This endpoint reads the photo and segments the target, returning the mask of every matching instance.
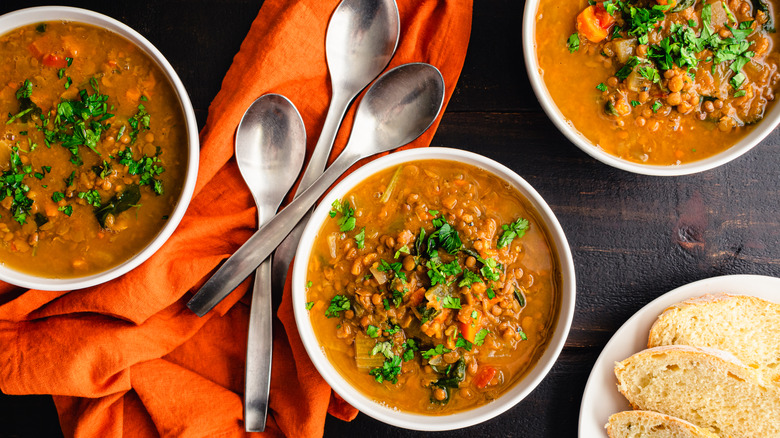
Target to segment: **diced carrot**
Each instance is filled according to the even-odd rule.
[[[576,25],[578,32],[592,42],[597,43],[606,38],[609,30],[616,20],[602,7],[595,5],[591,5],[586,8],[577,16]]]
[[[479,311],[473,310],[463,319],[459,313],[458,320],[458,328],[464,339],[472,343],[475,341],[476,334],[479,332],[482,315]]]
[[[65,58],[58,55],[48,54],[43,57],[42,64],[48,67],[61,68],[65,68],[67,65],[67,61]]]
[[[141,96],[141,91],[136,88],[129,88],[126,92],[126,96],[129,101],[134,102],[138,102]]]
[[[409,296],[409,300],[408,301],[410,306],[412,307],[416,307],[421,303],[426,291],[426,289],[421,287],[416,290]]]
[[[475,386],[480,389],[484,388],[494,377],[497,371],[496,369],[490,366],[481,366],[478,372],[473,381]]]

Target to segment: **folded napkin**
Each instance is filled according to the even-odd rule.
[[[313,148],[323,124],[330,97],[324,40],[329,19],[339,0],[265,0],[210,109],[207,123],[201,134],[202,147],[198,182],[190,208],[171,239],[148,261],[122,277],[101,286],[69,292],[27,291],[0,283],[0,390],[7,394],[53,394],[63,432],[67,437],[243,436],[242,400],[249,306],[247,296],[248,280],[203,319],[189,311],[185,304],[218,264],[247,240],[257,225],[254,203],[241,178],[233,154],[234,132],[246,107],[260,95],[271,92],[287,95],[301,112],[307,129],[309,152]],[[332,392],[308,359],[297,332],[290,303],[289,281],[275,324],[268,436],[322,436],[326,413],[351,421],[358,412]],[[448,100],[454,89],[463,64],[470,33],[472,0],[398,0],[401,22],[401,38],[390,68],[408,62],[427,62],[439,68],[444,75]],[[354,115],[354,107],[348,114],[336,142],[331,160],[344,148]],[[428,146],[438,123],[408,147]]]

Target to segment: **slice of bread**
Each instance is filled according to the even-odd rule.
[[[670,307],[661,314],[650,330],[648,347],[667,345],[688,345],[714,348],[730,352],[746,365],[759,371],[770,381],[780,383],[780,304],[773,303],[751,296],[719,294],[707,295],[685,301]]]
[[[636,409],[650,410],[678,417],[723,436],[735,438],[780,438],[780,386],[768,382],[758,373],[743,364],[731,354],[717,350],[685,346],[664,346],[644,350],[615,365],[615,373],[618,380],[618,389]]]
[[[720,438],[715,434],[684,420],[671,416],[651,411],[634,410],[616,413],[610,417],[606,428],[609,438]]]

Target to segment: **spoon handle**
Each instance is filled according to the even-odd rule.
[[[342,174],[361,157],[348,151],[349,144],[345,149],[326,171],[306,190],[285,208],[266,223],[235,252],[200,289],[186,305],[199,316],[203,316],[231,292],[259,266],[261,262],[267,258],[305,215],[318,199],[338,178]]]
[[[310,187],[324,171],[341,122],[351,101],[357,93],[350,95],[334,87],[332,98],[320,136],[301,180],[296,197],[306,189]],[[310,210],[276,249],[273,260],[273,294],[281,297],[286,279],[287,271],[297,249],[303,230],[310,216]]]
[[[260,264],[255,272],[255,276],[251,303],[247,347],[245,378],[245,395],[244,410],[245,430],[249,432],[263,432],[265,428],[269,398],[272,359],[273,325],[272,320],[273,314],[271,294],[271,258]]]

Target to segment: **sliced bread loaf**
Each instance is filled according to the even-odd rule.
[[[749,367],[759,370],[768,380],[780,383],[780,304],[772,303],[752,296],[720,294],[718,295],[707,295],[682,302],[668,308],[660,315],[652,327],[649,336],[648,347],[667,345],[688,345],[714,348],[730,352]]]
[[[616,413],[610,417],[606,428],[609,438],[720,438],[715,434],[684,420],[671,416],[651,411],[634,410]]]
[[[615,365],[615,371],[618,381],[618,389],[636,409],[651,410],[681,418],[723,436],[737,438],[780,438],[780,387],[766,381],[757,373],[743,364],[731,354],[716,350],[686,346],[664,346],[644,350]]]

